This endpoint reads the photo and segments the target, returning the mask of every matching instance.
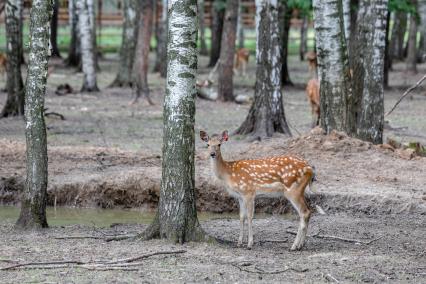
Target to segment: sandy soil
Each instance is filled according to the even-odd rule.
[[[192,243],[182,246],[167,244],[162,241],[137,242],[127,241],[107,243],[99,239],[67,240],[54,240],[55,235],[99,235],[141,231],[143,226],[118,226],[108,229],[97,229],[81,226],[56,227],[46,231],[27,235],[13,231],[10,223],[0,222],[1,237],[0,250],[1,268],[10,265],[5,260],[22,262],[49,259],[74,259],[93,260],[122,258],[159,250],[186,249],[186,253],[174,256],[155,256],[143,261],[143,265],[135,267],[137,271],[113,271],[97,272],[75,267],[48,270],[0,271],[0,282],[130,282],[134,281],[163,282],[171,281],[192,282],[333,282],[333,277],[342,282],[426,282],[424,240],[426,217],[426,158],[416,157],[410,158],[395,150],[363,142],[338,133],[326,136],[317,131],[310,132],[310,111],[304,95],[304,84],[307,80],[307,67],[291,57],[290,66],[295,87],[284,89],[286,113],[293,132],[293,138],[288,139],[279,135],[261,142],[248,142],[242,137],[234,137],[222,148],[227,159],[270,156],[293,153],[305,158],[316,167],[318,176],[315,193],[308,194],[311,204],[322,206],[328,215],[314,215],[310,232],[364,240],[380,239],[368,245],[363,245],[315,237],[310,238],[303,252],[288,252],[293,236],[285,232],[289,228],[295,229],[298,220],[277,215],[255,220],[256,247],[252,251],[228,246]],[[48,117],[49,181],[49,204],[91,207],[137,207],[152,209],[156,208],[161,171],[162,111],[161,101],[164,81],[153,73],[150,78],[155,106],[149,106],[144,102],[130,108],[131,90],[105,89],[106,85],[113,80],[116,63],[115,57],[101,61],[102,72],[99,76],[100,94],[75,94],[59,97],[53,93],[57,85],[66,82],[76,89],[80,87],[82,76],[58,65],[49,79],[46,107],[65,116],[65,121]],[[0,203],[17,204],[23,184],[25,171],[25,146],[23,122],[20,118],[0,119]],[[426,102],[425,89],[420,89],[406,100],[389,116],[385,136],[404,143],[416,141],[426,144]],[[196,173],[197,204],[199,209],[212,212],[229,212],[237,210],[236,204],[224,191],[222,185],[213,179],[203,144],[197,138]],[[224,129],[234,130],[243,120],[250,106],[199,100],[197,104],[196,129],[218,132]],[[391,87],[385,94],[385,106],[388,111],[407,85],[414,83],[421,75],[404,74],[403,64],[397,64],[390,77]],[[203,226],[211,234],[224,239],[236,241],[238,224],[236,220],[221,219],[204,222]],[[294,212],[284,199],[268,200],[257,200],[256,212],[279,213]],[[248,77],[236,79],[236,93],[253,94],[254,67],[251,63]],[[0,93],[0,108],[4,103],[6,94]],[[287,242],[266,242],[261,240],[281,240],[288,238]],[[201,77],[207,77],[208,70],[201,68]],[[426,73],[426,65],[419,68],[422,73]],[[201,58],[201,66],[206,65],[206,58]],[[287,267],[296,269],[277,273]]]

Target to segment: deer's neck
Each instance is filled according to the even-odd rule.
[[[221,152],[219,150],[216,157],[211,159],[211,162],[213,170],[217,178],[223,180],[229,175],[229,167],[228,162],[225,161],[222,156]]]

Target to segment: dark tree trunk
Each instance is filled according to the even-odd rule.
[[[333,130],[344,131],[351,134],[355,133],[356,120],[351,115],[349,108],[349,99],[351,96],[351,84],[347,50],[344,32],[343,17],[343,8],[340,1],[333,1],[313,0],[314,14],[314,19],[317,49],[318,66],[318,70],[320,85],[320,101],[321,125],[328,134]]]
[[[386,22],[386,26],[385,45],[384,66],[384,79],[383,77],[384,82],[383,85],[386,89],[389,85],[389,72],[392,68],[392,59],[390,55],[390,47],[389,49],[390,41],[389,37],[390,29],[390,12],[387,13]]]
[[[52,19],[50,24],[51,30],[50,38],[51,48],[51,57],[56,57],[60,58],[61,57],[60,52],[58,46],[57,39],[58,21],[59,1],[60,0],[53,0],[53,12]]]
[[[233,86],[233,71],[235,51],[236,41],[236,33],[238,14],[239,0],[227,0],[226,12],[225,13],[223,31],[222,35],[221,44],[220,58],[218,70],[219,70],[218,83],[218,95],[220,100],[227,101],[234,101]]]
[[[407,27],[407,16],[406,12],[400,11],[395,12],[394,23],[392,30],[391,41],[391,48],[390,53],[392,57],[392,59],[403,60],[404,56],[404,38]]]
[[[200,37],[200,54],[203,55],[208,55],[208,51],[206,42],[205,37],[205,12],[204,14],[205,7],[204,0],[198,0],[199,21]]]
[[[158,213],[152,225],[142,234],[142,238],[161,237],[177,243],[204,240],[205,234],[200,225],[197,216],[195,197],[194,157],[195,151],[194,132],[197,61],[197,0],[175,0],[169,6],[169,21],[168,64],[166,95],[164,102],[164,112],[162,178]]]
[[[384,64],[386,40],[386,26],[388,11],[388,0],[375,0],[374,2],[369,0],[361,0],[358,15],[358,22],[356,32],[356,47],[352,58],[353,68],[353,104],[349,110],[354,111],[357,119],[357,129],[356,136],[361,139],[377,144],[383,143],[384,103],[383,80],[384,72]]]
[[[133,68],[133,63],[135,59],[136,42],[134,38],[137,38],[138,30],[138,18],[139,20],[138,1],[136,0],[125,0],[123,8],[124,19],[122,37],[122,43],[120,51],[120,60],[117,74],[115,79],[110,86],[113,87],[131,87],[133,82],[132,74]]]
[[[215,66],[220,56],[221,48],[221,43],[223,28],[225,11],[225,7],[224,0],[214,0],[211,11],[212,15],[211,34],[211,43],[210,58],[209,62],[208,67],[212,67]]]
[[[256,1],[256,13],[258,30],[256,32],[257,39],[256,56],[256,80],[254,101],[250,109],[246,119],[236,132],[238,134],[249,134],[257,138],[271,137],[276,131],[291,136],[289,128],[286,121],[283,104],[281,90],[281,55],[280,51],[281,43],[278,16],[278,2],[270,1]]]
[[[162,0],[162,13],[160,22],[157,24],[156,35],[157,40],[156,55],[156,59],[154,67],[154,72],[159,72],[161,77],[166,78],[167,68],[167,13],[167,0]]]
[[[411,14],[410,19],[409,35],[408,40],[407,56],[406,63],[406,70],[412,73],[417,73],[417,20],[415,14]],[[412,4],[416,5],[417,1],[413,0]]]
[[[139,27],[138,37],[136,49],[135,66],[135,76],[136,96],[134,102],[138,100],[142,94],[147,98],[148,102],[152,105],[153,103],[150,98],[148,82],[148,74],[149,58],[150,42],[152,34],[153,22],[153,8],[154,4],[153,0],[147,0],[141,2],[140,12]]]
[[[418,52],[418,58],[420,63],[426,62],[426,1],[419,1],[418,6],[418,11],[420,18],[420,42]]]
[[[79,67],[81,66],[81,55],[78,23],[77,2],[79,0],[69,0],[68,12],[69,14],[69,22],[71,33],[70,43],[68,52],[68,56],[66,60],[66,63],[68,66]]]
[[[3,117],[23,115],[24,113],[24,90],[21,72],[21,58],[23,46],[22,45],[22,18],[23,0],[10,0],[6,2],[6,18],[7,62],[7,80],[6,85],[8,96],[4,107],[0,114],[0,118]]]
[[[354,49],[355,43],[354,39],[356,36],[357,18],[357,14],[359,6],[359,1],[361,0],[350,0],[350,15],[349,13],[350,19],[350,28],[345,30],[349,30],[349,35],[350,36],[346,35],[347,40],[346,44],[348,52],[348,56],[349,64],[350,68],[352,68],[352,61],[351,63],[352,56],[353,52],[354,54]]]
[[[281,82],[282,86],[292,86],[293,84],[290,78],[288,64],[288,47],[289,37],[290,23],[292,12],[292,10],[288,7],[286,2],[282,4],[279,13],[279,18],[281,33],[282,46],[281,47],[282,70],[281,75]]]
[[[308,26],[309,20],[308,22],[308,18],[305,14],[305,16],[303,16],[302,27],[301,25],[300,35],[301,41],[300,39],[299,56],[301,61],[304,61],[304,57],[307,51],[307,36]]]
[[[26,83],[25,118],[26,127],[25,129],[27,150],[26,152],[27,174],[26,181],[21,203],[21,212],[15,226],[28,229],[48,227],[46,216],[48,169],[46,130],[44,118],[44,99],[46,87],[49,52],[49,24],[51,19],[52,5],[51,1],[39,0],[33,0],[30,18],[30,50]]]

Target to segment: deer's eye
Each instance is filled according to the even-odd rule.
[[[208,147],[211,145],[207,144],[207,148]]]
[[[221,145],[222,144],[218,144],[219,148]]]

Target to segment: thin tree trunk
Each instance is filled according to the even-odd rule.
[[[409,34],[408,41],[407,55],[406,64],[406,70],[413,73],[417,73],[417,20],[415,15],[411,13],[410,20]],[[414,0],[413,0],[412,2],[415,6],[417,2],[418,1]]]
[[[60,58],[61,57],[60,52],[58,46],[57,39],[58,21],[59,1],[60,0],[53,0],[53,12],[52,19],[50,24],[51,30],[50,38],[51,48],[51,57],[56,57]]]
[[[299,56],[301,61],[304,61],[304,57],[307,51],[307,40],[308,22],[309,24],[308,18],[305,14],[303,17],[302,24],[300,32],[300,36],[301,40],[300,39]]]
[[[79,67],[81,64],[81,56],[79,34],[78,21],[77,4],[76,6],[77,0],[69,0],[68,5],[69,23],[71,32],[70,45],[69,44],[68,56],[65,62],[69,66]]]
[[[21,212],[15,226],[28,229],[48,227],[46,216],[48,169],[46,130],[44,118],[44,99],[46,87],[49,52],[49,24],[51,19],[52,5],[52,1],[38,0],[33,0],[30,18],[30,50],[26,83],[25,118],[26,126],[25,130],[27,150],[26,154],[27,172],[26,181],[21,203]]]
[[[237,38],[238,48],[244,48],[244,43],[245,39],[244,34],[244,23],[242,15],[242,10],[243,6],[242,5],[242,1],[240,0],[240,3],[238,11],[237,30]]]
[[[225,13],[223,31],[222,35],[221,44],[220,60],[218,70],[219,70],[218,83],[218,95],[221,100],[226,101],[234,101],[233,86],[233,71],[235,51],[236,39],[236,30],[237,26],[238,12],[239,0],[227,0],[226,12]]]
[[[132,86],[133,81],[132,74],[133,67],[133,63],[135,59],[136,43],[135,38],[137,38],[138,30],[138,18],[139,20],[138,1],[136,0],[124,0],[124,4],[123,9],[124,19],[122,37],[122,43],[120,51],[120,58],[118,70],[116,77],[112,84],[109,86],[114,87],[125,87]]]
[[[166,77],[167,69],[167,12],[167,0],[162,0],[162,10],[161,19],[157,26],[157,42],[156,55],[156,59],[154,67],[154,72],[160,72],[160,76],[164,78]]]
[[[283,133],[292,136],[286,121],[283,104],[281,90],[281,53],[280,51],[282,42],[280,38],[280,33],[278,17],[279,2],[267,0],[256,1],[256,24],[257,28],[256,35],[256,80],[254,101],[244,122],[235,133],[242,134],[249,134],[258,138],[270,137],[276,132]]]
[[[384,82],[383,85],[385,89],[389,86],[389,72],[392,68],[392,59],[390,55],[390,41],[389,37],[390,29],[390,25],[391,13],[388,11],[386,19],[386,27],[385,44],[384,71],[384,79],[383,77]]]
[[[93,0],[78,0],[77,5],[79,17],[79,27],[82,61],[82,67],[84,75],[84,79],[83,84],[81,91],[86,92],[95,92],[99,90],[97,86],[96,73],[96,62],[94,33],[93,26],[91,20],[94,20],[94,15],[89,14],[94,12],[93,5]]]
[[[420,43],[418,51],[418,56],[420,64],[421,63],[426,62],[426,1],[419,1],[418,6],[418,11],[420,18]]]
[[[394,44],[391,46],[393,46],[393,50],[392,55],[394,59],[403,60],[405,56],[404,55],[404,41],[407,28],[407,22],[408,18],[406,12],[398,11],[395,16],[395,21],[393,30],[392,34],[392,38],[395,38]]]
[[[194,157],[195,152],[194,131],[196,88],[195,88],[197,68],[197,0],[170,0],[168,13],[169,17],[168,64],[166,95],[164,102],[163,153],[162,172],[162,178],[158,213],[152,225],[141,235],[145,238],[154,237],[164,238],[173,242],[180,243],[203,240],[205,235],[198,221],[196,207],[195,196]]]
[[[288,8],[287,2],[283,2],[280,8],[279,16],[281,35],[282,44],[281,51],[282,67],[281,78],[281,82],[282,86],[292,86],[293,84],[290,78],[288,64],[288,48],[289,38],[290,22],[292,13],[292,9]]]
[[[384,94],[383,90],[385,49],[386,43],[386,27],[388,11],[388,0],[375,0],[374,2],[369,0],[361,0],[358,15],[358,22],[356,32],[356,48],[352,59],[353,65],[353,99],[354,105],[351,106],[351,110],[355,111],[355,116],[357,119],[357,132],[356,134],[358,138],[378,144],[383,143],[384,105]]]
[[[153,0],[146,0],[141,3],[140,11],[139,28],[137,44],[136,48],[135,67],[135,75],[136,97],[134,101],[135,102],[139,99],[142,93],[147,99],[151,106],[153,103],[150,98],[148,82],[148,73],[149,59],[150,41],[152,36],[153,20]]]
[[[205,34],[205,12],[204,14],[205,7],[204,0],[198,0],[199,21],[200,37],[200,54],[203,55],[208,55],[207,44],[206,45]]]
[[[223,28],[225,11],[225,7],[224,0],[215,0],[212,4],[212,8],[211,13],[212,13],[211,36],[211,43],[210,58],[209,62],[208,67],[212,67],[215,66],[220,56],[221,48],[221,43]]]
[[[21,56],[23,47],[22,44],[22,37],[21,33],[22,29],[22,18],[23,0],[10,0],[6,2],[6,18],[7,62],[7,80],[6,85],[8,96],[4,107],[0,114],[0,118],[3,117],[23,115],[24,113],[24,90],[21,72]]]
[[[351,25],[351,0],[342,0],[343,10],[343,15],[344,29],[346,42],[347,46],[348,46],[350,38],[350,34],[351,28],[350,23]]]
[[[340,131],[345,131],[348,133],[355,133],[356,120],[350,116],[348,105],[349,98],[351,97],[351,87],[347,47],[344,33],[343,14],[343,8],[340,1],[328,0],[313,0],[314,14],[314,21],[316,37],[319,79],[320,81],[321,126],[329,133],[334,129]]]

